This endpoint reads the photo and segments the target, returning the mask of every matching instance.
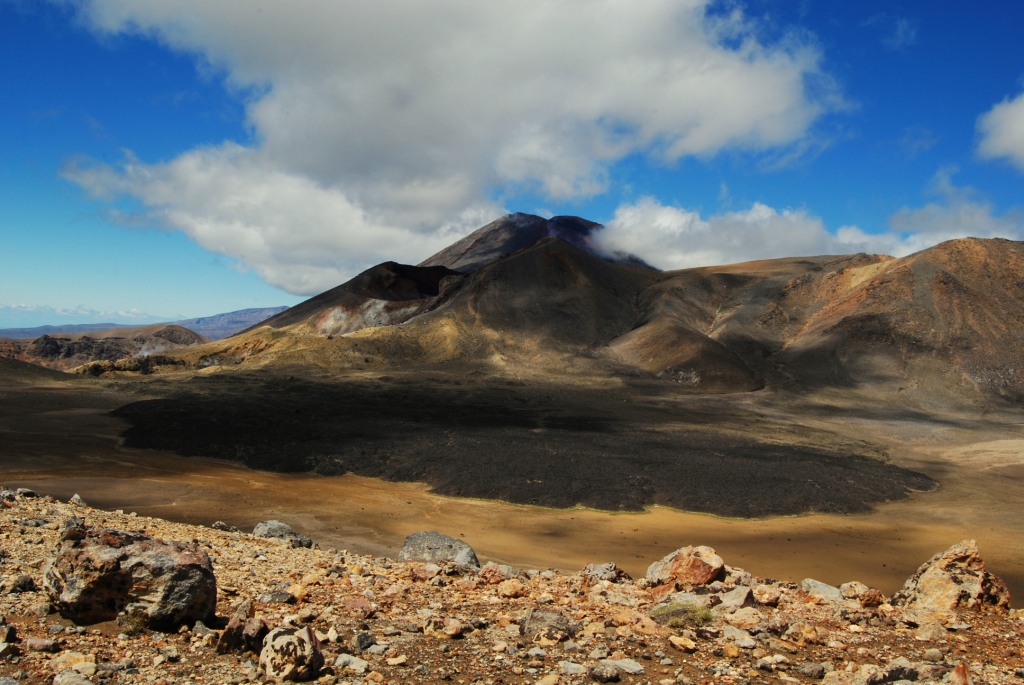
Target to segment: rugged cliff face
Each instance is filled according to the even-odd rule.
[[[57,370],[69,370],[91,362],[116,362],[123,359],[140,358],[198,345],[204,343],[206,339],[190,330],[176,325],[159,325],[155,326],[113,330],[88,334],[43,336],[30,340],[0,340],[0,356],[36,364]]]

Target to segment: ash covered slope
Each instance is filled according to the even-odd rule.
[[[254,330],[266,325],[273,328],[298,327],[308,332],[324,335],[346,334],[367,327],[400,323],[426,310],[435,303],[447,283],[458,279],[460,274],[443,266],[419,267],[386,262],[367,270],[345,283],[284,311],[248,330]]]
[[[629,256],[606,256],[595,245],[592,235],[601,225],[576,217],[565,216],[549,219],[517,212],[501,218],[479,229],[416,266],[386,262],[368,269],[351,280],[249,328],[247,332],[265,325],[275,329],[296,327],[303,332],[325,335],[342,335],[365,328],[402,323],[433,309],[446,300],[446,294],[458,281],[460,276],[471,273],[529,248],[545,238],[557,237],[599,260],[650,268],[637,258]]]
[[[737,360],[773,386],[820,387],[872,388],[887,393],[997,394],[1014,401],[1024,397],[1024,374],[1018,369],[1024,345],[1015,323],[1024,320],[1024,242],[970,238],[946,242],[902,259],[866,254],[779,259],[671,272],[640,295],[641,318],[636,328],[609,345],[614,354],[649,371],[700,387],[743,377]]]
[[[0,356],[0,377],[5,385],[26,385],[41,384],[56,381],[69,381],[72,377],[59,372],[44,368],[32,363]]]
[[[946,242],[905,258],[845,270],[819,285],[794,284],[792,299],[799,300],[803,290],[823,290],[831,295],[820,308],[802,316],[803,331],[777,358],[799,377],[799,368],[814,370],[834,364],[842,373],[822,378],[804,374],[804,383],[826,382],[843,385],[870,383],[884,384],[897,391],[944,391],[995,394],[1014,401],[1024,400],[1024,372],[1020,369],[1024,350],[1019,324],[1024,318],[1024,243],[1009,240],[968,238]]]
[[[378,348],[390,367],[413,367],[442,360],[506,358],[522,363],[567,353],[607,359],[704,392],[743,392],[768,386],[799,388],[860,388],[880,393],[969,398],[997,395],[1014,401],[1024,396],[1024,375],[1017,369],[1024,347],[1013,322],[1024,319],[1024,244],[1015,241],[966,239],[947,242],[902,259],[866,254],[788,258],[665,272],[611,262],[578,245],[598,225],[583,221],[511,215],[475,233],[417,267],[385,263],[268,321],[267,325],[325,336],[379,327],[359,334],[361,350]],[[574,243],[552,235],[518,249],[520,242],[551,230],[551,225],[577,226]],[[464,276],[435,261],[473,271]],[[388,325],[414,321],[418,325],[401,330]]]
[[[601,259],[557,237],[549,237],[475,272],[463,282],[449,303],[431,316],[436,317],[455,315],[469,328],[484,328],[525,341],[561,348],[597,348],[632,328],[640,314],[635,303],[638,296],[657,277],[657,273],[646,269],[619,265]]]

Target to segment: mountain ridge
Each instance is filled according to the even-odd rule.
[[[208,316],[153,324],[130,325],[115,323],[74,324],[0,329],[0,338],[15,339],[33,339],[45,335],[77,335],[135,328],[142,328],[155,325],[177,325],[191,330],[210,340],[219,340],[234,334],[251,325],[253,319],[261,321],[287,309],[286,306],[264,308],[250,308]]]

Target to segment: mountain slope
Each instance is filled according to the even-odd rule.
[[[268,326],[272,328],[300,327],[305,331],[323,335],[339,335],[353,332],[362,328],[399,323],[426,310],[442,293],[446,285],[460,278],[460,274],[443,266],[419,267],[386,262],[365,271],[349,281],[282,312],[253,327]]]
[[[1024,357],[1024,336],[1018,323],[1024,319],[1024,243],[999,239],[968,239],[950,241],[898,260],[890,260],[875,268],[855,269],[837,275],[835,293],[816,313],[807,317],[800,335],[778,358],[790,367],[820,366],[822,358],[834,360],[853,383],[879,383],[887,380],[908,390],[927,382],[937,386],[938,378],[928,378],[929,368],[941,376],[946,389],[972,389],[1016,400],[1024,399],[1024,372],[1019,361]]]
[[[666,364],[684,380],[709,371],[687,359],[694,331],[714,340],[771,384],[799,387],[874,387],[888,392],[995,393],[1010,398],[1024,397],[1024,378],[1018,361],[1024,354],[1024,340],[1015,322],[1024,320],[1024,243],[1004,240],[963,239],[945,243],[901,259],[865,254],[771,260],[671,272],[641,296],[644,319],[638,329],[610,347],[652,371]],[[715,369],[722,374],[732,358],[718,348]]]
[[[285,306],[264,308],[252,308],[223,313],[206,317],[202,317],[177,321],[174,324],[191,330],[210,340],[218,340],[232,336],[289,308]]]
[[[604,261],[558,238],[549,237],[526,249],[475,272],[462,286],[443,313],[458,315],[467,326],[479,326],[557,347],[598,347],[632,327],[639,313],[635,301],[640,292],[656,277],[656,273],[634,267],[626,267]]]
[[[386,262],[333,289],[277,315],[223,344],[202,345],[177,355],[188,365],[311,363],[334,369],[417,369],[439,364],[476,364],[486,368],[549,373],[574,368],[580,373],[645,376],[671,381],[692,392],[745,392],[760,389],[858,388],[885,397],[904,394],[924,403],[998,395],[1015,401],[1024,397],[1024,336],[1016,323],[1024,319],[1024,242],[966,239],[947,242],[904,258],[862,254],[787,258],[665,272],[618,263],[593,253],[589,238],[598,225],[571,216],[547,220],[527,215],[511,215],[486,226],[416,267]]]

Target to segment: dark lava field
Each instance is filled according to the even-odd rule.
[[[936,487],[930,477],[889,464],[877,447],[822,431],[780,423],[723,402],[670,394],[663,384],[637,382],[616,388],[527,383],[492,378],[459,380],[410,374],[330,381],[250,373],[203,377],[178,385],[165,397],[126,404],[113,413],[132,425],[124,434],[126,446],[174,451],[179,454],[238,461],[252,468],[284,472],[351,473],[390,480],[426,482],[439,494],[563,508],[579,505],[606,510],[639,510],[653,504],[726,516],[757,517],[815,512],[852,513],[869,511],[872,505]]]

